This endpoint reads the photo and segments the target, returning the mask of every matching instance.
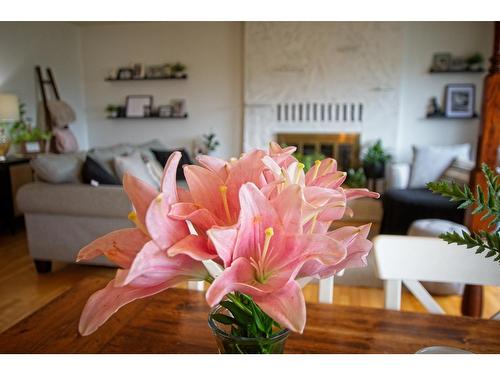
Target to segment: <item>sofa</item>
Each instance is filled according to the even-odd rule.
[[[36,181],[25,185],[19,190],[16,198],[19,209],[24,213],[29,252],[39,273],[50,272],[52,261],[74,262],[79,249],[100,236],[114,230],[134,226],[127,218],[132,207],[121,185],[108,185],[95,183],[93,180],[89,183],[82,180],[82,171],[85,167],[87,158],[91,156],[111,173],[115,173],[112,163],[113,159],[123,157],[124,153],[138,151],[147,155],[151,149],[165,148],[157,140],[138,145],[122,144],[68,155],[42,154],[31,161]],[[113,265],[102,256],[86,263],[110,266]],[[186,183],[181,181],[181,185]]]
[[[470,159],[471,155],[471,148],[469,144],[441,146],[413,146],[413,163],[394,163],[389,166],[388,177],[388,188],[381,198],[384,212],[380,230],[381,234],[406,234],[413,222],[422,219],[442,219],[462,224],[464,219],[464,210],[457,210],[457,204],[444,197],[434,194],[426,188],[426,183],[443,179],[461,184],[468,184],[469,176],[474,164]]]

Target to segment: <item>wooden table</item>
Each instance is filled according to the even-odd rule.
[[[83,306],[91,292],[103,287],[107,281],[101,278],[89,278],[16,325],[0,335],[0,353],[217,353],[216,344],[207,323],[207,314],[209,309],[201,292],[181,289],[173,289],[148,299],[140,300],[128,305],[121,310],[93,335],[81,338],[77,332],[78,319]],[[500,321],[492,321],[469,318],[400,312],[369,308],[337,306],[325,304],[309,304],[307,325],[303,335],[293,334],[289,337],[286,347],[286,353],[414,353],[422,347],[438,345],[452,346],[479,353],[500,353]]]

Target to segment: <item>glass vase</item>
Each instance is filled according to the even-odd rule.
[[[209,313],[209,317],[208,322],[216,341],[218,348],[220,354],[284,354],[285,344],[290,332],[287,328],[277,332],[268,338],[252,338],[235,336],[230,333],[230,326],[222,324],[213,319],[214,314],[227,314],[227,310],[223,306],[218,306]]]

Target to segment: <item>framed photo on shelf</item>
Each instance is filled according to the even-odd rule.
[[[149,117],[151,113],[151,109],[153,105],[153,95],[130,95],[126,97],[126,106],[125,115],[126,117],[139,118]]]
[[[450,84],[446,86],[445,99],[445,116],[451,118],[470,118],[474,116],[475,112],[475,84]]]
[[[172,116],[175,117],[184,117],[186,114],[186,101],[183,99],[173,99],[172,101],[171,99],[172,112]]]
[[[449,71],[451,63],[452,57],[450,53],[435,53],[433,56],[431,71],[441,72],[444,71]]]

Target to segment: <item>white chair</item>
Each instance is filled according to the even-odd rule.
[[[430,313],[444,314],[443,310],[422,285],[419,281],[448,282],[453,282],[477,285],[500,285],[500,265],[491,258],[485,258],[484,254],[475,254],[475,250],[452,244],[448,244],[443,240],[436,238],[388,235],[380,235],[374,238],[374,252],[378,276],[384,281],[385,305],[387,309],[399,310],[401,303],[401,287],[403,283],[410,291],[424,306]]]

